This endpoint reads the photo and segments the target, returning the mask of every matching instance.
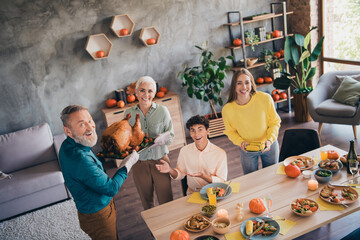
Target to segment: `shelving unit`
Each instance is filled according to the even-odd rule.
[[[245,37],[244,24],[254,23],[261,21],[271,20],[271,32],[275,30],[275,19],[281,17],[283,18],[283,35],[279,37],[264,40],[258,42],[258,46],[259,45],[271,42],[273,43],[273,50],[275,50],[275,41],[285,41],[287,36],[291,36],[294,34],[288,34],[287,29],[287,21],[286,16],[294,13],[293,11],[289,12],[286,11],[286,2],[279,3],[271,3],[271,13],[256,16],[252,17],[253,19],[248,20],[246,16],[245,21],[240,11],[231,11],[227,13],[228,23],[224,24],[223,25],[228,27],[230,38],[230,43],[233,43],[234,39],[241,38],[242,42],[242,46],[236,46],[232,45],[225,47],[231,50],[231,54],[234,58],[233,62],[233,66],[231,70],[235,71],[242,67],[248,69],[254,69],[265,65],[265,61],[259,61],[253,65],[249,66],[247,65],[246,61],[240,62],[240,59],[236,59],[235,51],[241,50],[242,54],[242,58],[245,60],[247,57],[246,48],[250,47],[250,44],[245,44]],[[291,112],[291,102],[292,96],[291,96],[290,87],[287,91],[288,98],[284,100],[275,101],[276,104],[287,101],[288,103],[288,112]],[[241,33],[239,37],[234,37],[234,27],[238,26]],[[275,13],[275,5],[281,5],[282,9],[282,13]],[[257,84],[257,89],[269,85],[273,83],[268,83],[264,84]],[[279,61],[283,61],[285,59],[280,57]],[[237,20],[233,21],[233,16],[235,16]],[[286,65],[287,71],[289,67]],[[260,51],[255,51],[258,53]]]

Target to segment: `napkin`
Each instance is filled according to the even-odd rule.
[[[204,199],[203,199],[200,194],[200,192],[193,192],[189,199],[186,201],[192,203],[204,204],[208,201]]]
[[[226,240],[243,240],[246,238],[240,233],[242,232],[235,232],[226,234],[225,235]]]
[[[231,182],[230,186],[232,189],[232,193],[238,193],[239,192],[240,184],[239,182]]]
[[[314,156],[316,157],[313,157],[314,162],[314,166],[318,165],[319,161],[320,161],[318,157]]]
[[[285,235],[296,223],[296,222],[286,219],[285,220],[277,221],[278,225],[279,223],[280,228],[280,232],[278,232],[282,235]],[[281,219],[284,217],[276,216],[274,218],[275,222],[276,220],[277,219]]]
[[[319,206],[319,210],[324,211],[342,210],[344,210],[344,206],[340,205],[337,205],[326,202],[320,198],[318,197],[316,200]]]
[[[276,173],[276,174],[281,175],[286,175],[285,170],[285,166],[281,164],[279,165],[278,166]]]

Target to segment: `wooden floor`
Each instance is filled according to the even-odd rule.
[[[153,239],[153,238],[145,223],[141,217],[140,212],[143,210],[139,196],[136,190],[131,172],[129,176],[119,192],[115,197],[115,202],[117,209],[117,226],[119,239],[136,239]],[[315,239],[319,240],[340,239],[360,226],[360,212],[357,212],[330,224],[322,227],[296,239]],[[321,140],[322,145],[330,144],[342,149],[348,151],[349,147],[349,141],[354,139],[351,126],[344,125],[324,124],[322,129]],[[213,143],[224,149],[227,153],[229,170],[228,177],[230,179],[243,175],[243,172],[240,163],[239,152],[239,148],[231,143],[226,136],[222,136],[209,140]],[[279,143],[281,148],[282,139],[284,132],[287,128],[308,128],[317,129],[318,124],[313,122],[302,123],[298,123],[294,121],[293,113],[279,112],[282,120],[279,136]],[[172,181],[173,195],[175,199],[182,197],[181,187],[179,181]],[[175,167],[177,159],[179,153],[179,149],[170,152],[169,156],[171,161],[171,165]],[[105,168],[110,176],[114,174],[116,170],[114,163],[106,163]],[[360,153],[359,141],[357,140],[355,144],[357,152]],[[186,140],[191,143],[191,138]]]

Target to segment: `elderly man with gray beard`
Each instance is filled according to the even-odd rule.
[[[127,177],[127,175],[131,168],[138,160],[139,156],[136,150],[124,160],[125,166],[119,169],[111,179],[104,171],[102,164],[92,151],[91,148],[97,143],[97,137],[95,129],[95,124],[87,108],[79,105],[71,105],[62,110],[61,117],[64,131],[67,137],[62,144],[59,155],[60,163],[65,183],[73,197],[78,211],[78,216],[81,229],[89,235],[93,239],[117,239],[116,222],[116,212],[113,198],[117,193]]]

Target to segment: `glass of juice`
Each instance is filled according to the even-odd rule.
[[[209,199],[209,205],[211,205],[216,206],[217,202],[216,199],[216,195],[213,191],[212,188],[208,188],[207,190],[207,194]]]
[[[328,158],[328,152],[326,151],[320,151],[321,162],[322,161],[329,159]]]

